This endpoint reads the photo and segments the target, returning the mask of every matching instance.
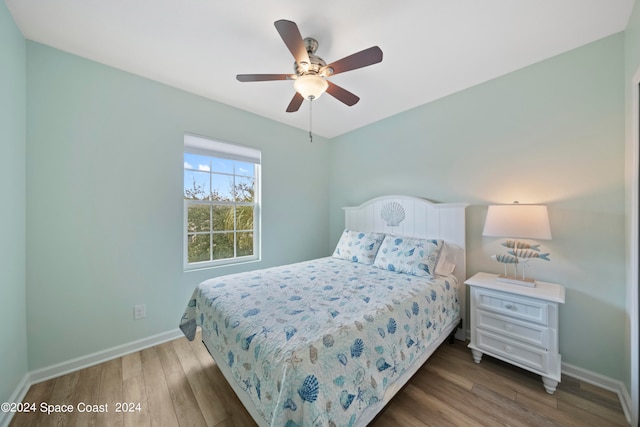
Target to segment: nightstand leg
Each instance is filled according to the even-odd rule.
[[[553,394],[555,391],[558,384],[558,381],[556,381],[550,378],[542,376],[542,381],[545,389],[548,394]]]
[[[480,363],[483,353],[477,350],[473,349],[471,351],[475,363]]]

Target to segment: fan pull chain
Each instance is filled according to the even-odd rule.
[[[309,107],[309,135],[310,143],[314,142],[313,141],[312,128],[312,111],[313,97],[310,97],[309,100],[310,100]]]

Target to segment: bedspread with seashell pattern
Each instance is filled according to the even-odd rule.
[[[217,362],[227,364],[237,385],[246,393],[268,426],[353,426],[364,408],[382,399],[388,386],[401,375],[459,314],[456,279],[452,276],[433,279],[388,271],[371,266],[333,258],[322,258],[317,260],[215,278],[201,283],[195,290],[179,325],[189,340],[194,338],[197,326],[201,326],[212,337],[218,353],[225,355],[225,360]]]

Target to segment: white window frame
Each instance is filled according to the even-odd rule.
[[[193,134],[185,133],[184,138],[184,152],[212,157],[254,163],[254,173],[255,185],[254,202],[219,201],[205,200],[188,200],[184,198],[184,166],[183,170],[183,266],[185,271],[259,261],[261,257],[261,235],[260,231],[261,227],[261,151],[257,149]],[[195,205],[215,206],[219,205],[240,206],[253,206],[253,255],[238,256],[235,252],[238,245],[234,244],[234,254],[232,258],[195,262],[188,262],[188,240],[189,236],[188,225],[188,207]],[[209,233],[212,239],[215,231],[211,230],[207,232],[203,232],[203,234]],[[234,225],[233,234],[247,230],[236,230]]]

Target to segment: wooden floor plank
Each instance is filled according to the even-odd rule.
[[[167,385],[171,391],[170,394],[176,416],[179,422],[180,426],[206,427],[207,423],[199,407],[197,399],[191,387],[188,379],[183,370],[175,371],[167,375]]]
[[[141,352],[135,352],[122,357],[122,376],[124,382],[128,379],[142,374],[142,365]]]
[[[143,408],[150,415],[151,426],[176,427],[179,425],[173,404],[160,359],[154,353],[147,353],[147,355],[151,354],[155,357],[143,357],[143,373],[145,386],[148,402],[148,408]]]
[[[123,426],[123,418],[122,413],[116,411],[115,404],[123,401],[122,363],[122,358],[116,358],[101,364],[101,374],[98,395],[98,400],[97,404],[104,404],[109,405],[109,412],[97,413],[97,425],[104,426]]]
[[[123,372],[123,399],[121,410],[123,410],[123,423],[124,427],[144,427],[151,426],[150,406],[147,396],[146,384],[142,368],[142,364],[140,364],[139,374],[134,376],[127,375]]]
[[[484,356],[480,364],[474,363],[469,350],[463,342],[442,345],[372,423],[371,427],[478,426],[524,426],[609,427],[628,425],[616,394],[565,376],[553,396],[546,393],[538,376],[495,359]],[[198,340],[189,343],[184,337],[85,369],[31,386],[23,401],[38,404],[42,402],[77,405],[80,401],[88,403],[140,402],[142,411],[132,414],[115,413],[112,406],[107,414],[62,414],[46,415],[40,412],[15,414],[10,427],[89,425],[104,426],[171,426],[250,427],[255,425],[202,343]]]
[[[492,405],[488,405],[483,401],[475,398],[472,386],[470,390],[455,383],[449,382],[444,378],[437,375],[432,375],[428,370],[425,374],[416,376],[412,378],[411,383],[424,393],[434,395],[446,402],[451,402],[451,405],[454,409],[480,425],[499,425],[504,423],[509,417],[500,416],[500,411],[495,411]]]
[[[79,375],[71,401],[76,406],[74,411],[65,421],[65,425],[81,427],[98,425],[98,413],[94,411],[86,412],[86,405],[92,405],[100,404],[99,390],[99,386],[101,382],[102,374],[102,365],[95,365],[79,371]],[[89,407],[93,409],[93,405]],[[80,409],[84,412],[79,412]],[[106,406],[104,409],[107,410]],[[79,406],[81,404],[84,406]]]
[[[76,402],[73,401],[73,393],[81,373],[80,370],[57,378],[51,396],[51,401],[49,403],[50,407],[59,405],[63,405],[60,412],[53,412],[45,418],[45,425],[55,426],[67,424],[66,418],[67,419],[74,415],[75,405]],[[69,408],[68,411],[64,408]]]
[[[173,346],[173,343],[170,341],[156,346],[156,350],[158,357],[159,357],[166,375],[182,371],[182,366]]]
[[[215,389],[215,385],[210,382],[209,377],[203,369],[199,361],[192,350],[190,345],[186,339],[179,339],[174,341],[174,348],[179,358],[189,384],[193,391],[200,409],[206,421],[207,425],[214,426],[226,419],[229,415],[225,402]]]

